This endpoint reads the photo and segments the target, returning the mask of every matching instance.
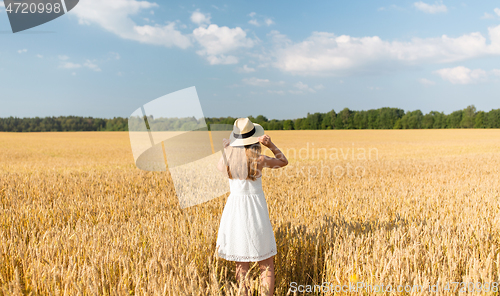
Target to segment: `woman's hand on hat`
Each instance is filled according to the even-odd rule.
[[[230,143],[229,140],[224,138],[223,141],[223,147],[226,148],[228,147]]]
[[[265,146],[269,148],[269,147],[273,145],[272,141],[271,140],[270,136],[269,136],[266,134],[258,138],[259,142],[260,142]]]

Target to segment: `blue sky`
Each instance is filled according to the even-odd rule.
[[[390,107],[412,110],[453,112],[473,103],[480,111],[500,108],[500,3],[493,1],[267,1],[192,1],[80,0],[78,7],[52,22],[12,35],[5,8],[0,6],[0,117],[16,116],[22,117],[72,115],[111,118],[115,116],[126,117],[143,104],[169,93],[192,86],[196,88],[206,117],[262,115],[278,119],[303,117],[309,112],[339,111],[346,107],[355,110]]]

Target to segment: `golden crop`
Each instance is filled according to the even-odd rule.
[[[499,281],[500,265],[500,130],[434,130],[352,131],[273,131],[267,132],[290,160],[289,166],[279,170],[264,171],[263,184],[279,252],[275,259],[276,281],[275,295],[287,295],[291,281],[303,285],[363,283],[373,285],[431,285],[437,283],[466,282],[486,284]],[[135,168],[127,132],[66,132],[62,133],[0,133],[0,295],[236,295],[235,264],[213,256],[219,223],[227,195],[190,208],[181,210],[168,172],[146,172]],[[429,295],[428,290],[398,294]],[[257,268],[253,267],[254,286],[258,287]],[[443,294],[457,295],[453,290]],[[355,295],[373,294],[363,291]]]

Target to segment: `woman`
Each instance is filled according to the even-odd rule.
[[[236,262],[236,277],[242,286],[245,294],[248,288],[243,282],[248,271],[250,262],[258,262],[260,267],[262,288],[268,295],[272,295],[274,290],[274,269],[273,256],[277,254],[276,243],[262,186],[261,179],[263,168],[280,168],[285,166],[289,163],[284,155],[264,132],[262,126],[253,123],[247,118],[239,118],[234,122],[234,127],[229,140],[224,139],[224,155],[219,162],[218,169],[229,177],[230,191],[221,219],[217,240],[218,256],[227,260]],[[272,151],[275,158],[261,155],[261,143]]]

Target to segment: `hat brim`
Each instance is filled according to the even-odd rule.
[[[238,139],[233,136],[233,132],[231,132],[230,139],[230,146],[241,146],[253,144],[259,142],[258,138],[264,135],[265,133],[264,129],[260,124],[254,123],[253,122],[255,129],[255,133],[251,136],[247,138],[243,139]]]

